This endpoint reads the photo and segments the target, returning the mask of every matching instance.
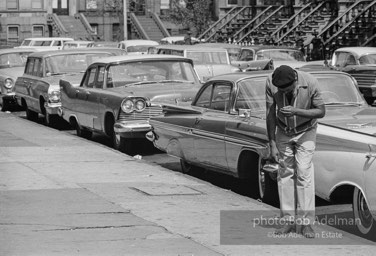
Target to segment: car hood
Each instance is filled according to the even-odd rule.
[[[131,85],[113,88],[106,90],[114,92],[119,93],[126,96],[138,96],[147,98],[151,101],[156,102],[172,102],[183,101],[185,102],[192,101],[202,84],[170,83],[154,83],[152,84]]]
[[[25,67],[11,67],[13,68],[8,68],[0,69],[0,75],[2,76],[11,77],[15,79],[18,77],[22,76],[22,75],[24,72]]]
[[[293,68],[299,68],[305,65],[307,65],[307,62],[303,61],[287,61],[277,60],[273,60],[274,68],[276,68],[282,65],[287,65]]]
[[[326,107],[326,113],[325,118],[319,119],[319,123],[355,131],[372,135],[376,135],[376,108],[372,107]]]

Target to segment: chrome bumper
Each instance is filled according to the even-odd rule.
[[[141,137],[144,137],[146,132],[150,131],[151,130],[151,126],[148,121],[149,120],[136,120],[134,121],[119,121],[114,124],[114,131],[122,137],[126,137],[127,138],[131,137],[135,137],[135,134],[142,134]]]
[[[58,115],[58,111],[60,107],[61,109],[61,103],[45,103],[46,114],[47,113],[51,115]]]

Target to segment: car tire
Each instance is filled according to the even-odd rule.
[[[258,186],[261,200],[266,203],[270,205],[272,205],[276,207],[279,207],[279,202],[278,185],[276,181],[276,177],[271,177],[277,174],[273,174],[262,171],[259,171],[259,175],[258,180],[259,184]]]
[[[113,141],[113,145],[114,149],[118,150],[126,154],[131,155],[133,152],[134,143],[133,139],[126,139],[122,137],[118,134],[114,132],[113,133],[112,137]]]
[[[9,106],[7,105],[9,105],[7,101],[3,99],[0,99],[0,111],[4,112],[8,110]]]
[[[47,126],[52,127],[56,127],[58,123],[60,118],[59,117],[59,116],[54,115],[50,115],[50,114],[46,112],[45,115],[45,124],[46,122]]]
[[[370,211],[363,194],[361,190],[357,188],[354,189],[353,198],[353,208],[354,220],[359,231],[363,236],[375,239],[376,235],[376,221],[372,215],[372,212]]]
[[[76,120],[75,125],[75,127],[77,136],[87,139],[90,139],[92,136],[92,131],[85,129],[80,126]]]
[[[26,105],[25,108],[26,113],[26,117],[28,120],[35,121],[38,119],[38,113],[32,110]]]
[[[182,173],[187,174],[191,172],[193,170],[194,170],[195,167],[191,164],[182,159],[180,159],[181,171]]]

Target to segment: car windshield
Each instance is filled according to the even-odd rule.
[[[104,53],[82,53],[70,54],[58,55],[47,57],[45,61],[46,69],[46,73],[50,73],[52,75],[56,74],[69,73],[84,72],[89,65],[100,58],[111,56],[109,53],[102,52]]]
[[[188,62],[172,60],[170,61],[152,60],[154,61],[148,61],[114,64],[109,66],[107,74],[107,87],[118,87],[133,84],[145,84],[150,83],[150,84],[162,82],[181,82],[198,83],[198,79],[192,65]]]
[[[256,53],[256,60],[268,59],[272,59],[276,61],[305,61],[304,56],[302,52],[298,50],[280,49],[271,49],[273,50],[267,49],[269,50],[261,50]]]
[[[350,77],[344,75],[332,74],[315,74],[315,77],[318,79],[323,99],[326,105],[359,105],[364,104],[363,98],[358,91],[355,85]],[[257,78],[251,78],[243,80],[238,83],[239,89],[236,99],[235,104],[235,110],[244,109],[251,109],[255,111],[266,111],[265,94],[265,89],[266,77],[261,77]]]
[[[136,46],[131,46],[127,47],[127,52],[144,52],[144,53],[148,52],[148,50],[150,46],[151,45],[134,45]]]
[[[27,56],[31,53],[29,52],[16,52],[14,53],[9,53],[0,55],[0,68],[18,67],[22,67],[25,66],[27,58]]]
[[[37,41],[33,41],[31,44],[31,46],[50,46],[52,42],[51,40],[35,40]]]
[[[359,61],[360,65],[363,65],[376,64],[376,52],[375,54],[371,54],[365,55],[359,58]]]
[[[29,46],[31,42],[31,40],[24,40],[21,45],[22,46]]]
[[[187,58],[188,58],[192,59],[195,65],[210,64],[210,65],[217,64],[229,64],[227,58],[227,52],[223,51],[219,52],[201,51],[203,52],[194,51],[190,52],[191,51],[187,51]]]

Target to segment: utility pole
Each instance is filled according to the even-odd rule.
[[[123,31],[124,29],[124,39],[122,40],[126,40],[128,39],[127,36],[128,32],[127,27],[127,0],[123,0],[123,13],[124,23],[123,21],[124,26]]]

